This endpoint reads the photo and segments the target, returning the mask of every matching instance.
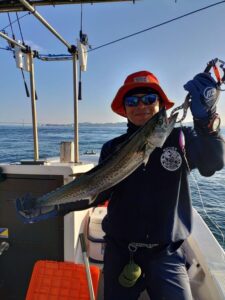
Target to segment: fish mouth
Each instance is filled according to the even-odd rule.
[[[172,124],[172,126],[176,125],[174,124],[178,122],[177,121],[178,113],[176,113],[171,116],[167,118],[167,120],[168,124]]]
[[[161,122],[165,124],[168,127],[173,127],[177,121],[178,113],[172,114],[174,115],[167,116],[167,112],[165,108],[162,108],[158,113],[161,118]]]
[[[178,114],[173,115],[172,118],[167,118],[166,108],[162,108],[156,115],[154,115],[152,119],[150,119],[148,124],[150,125],[152,124],[154,128],[154,133],[148,137],[147,138],[148,144],[152,144],[156,147],[160,147],[161,148],[173,129],[176,122],[176,119]]]

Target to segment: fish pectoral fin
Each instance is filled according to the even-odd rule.
[[[143,161],[143,162],[146,167],[146,163],[147,164],[149,159],[149,155],[146,153],[145,153]]]
[[[144,156],[143,158],[143,162],[146,167],[147,162],[148,163],[151,152],[152,154],[153,149],[149,144],[145,144],[145,149],[143,149]]]

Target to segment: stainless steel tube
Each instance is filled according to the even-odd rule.
[[[34,151],[34,159],[36,162],[39,158],[39,153],[38,138],[37,125],[36,106],[35,88],[34,71],[33,57],[33,53],[31,50],[31,52],[27,54],[30,56],[29,63],[30,61],[30,79],[31,97],[32,116],[33,132]]]
[[[33,6],[29,4],[26,0],[19,0],[21,4],[22,4],[31,12],[32,12],[35,17],[45,26],[67,47],[69,50],[71,47],[71,45],[64,39],[59,34],[39,13],[35,10]]]
[[[13,39],[9,37],[5,34],[2,32],[0,32],[0,36],[7,40],[9,42],[19,47],[23,50],[26,50],[26,47],[23,45],[19,43]]]
[[[77,75],[77,52],[73,53],[73,82],[74,100],[74,155],[75,163],[78,163],[79,161],[79,137],[78,118],[78,94]]]

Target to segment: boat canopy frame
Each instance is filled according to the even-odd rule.
[[[93,4],[97,3],[114,2],[131,2],[135,3],[136,0],[105,0],[107,1],[101,0],[91,0],[93,1],[87,0],[29,0],[29,4],[33,6],[33,7],[40,6],[50,6],[48,5],[54,6],[59,5],[78,4]],[[14,12],[29,11],[29,9],[23,6],[19,0],[0,0],[0,13],[9,12]]]

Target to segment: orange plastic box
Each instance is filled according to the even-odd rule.
[[[26,300],[89,300],[90,298],[86,274],[84,265],[67,262],[45,261],[40,260],[36,262],[33,271],[29,286],[26,297]],[[100,269],[95,266],[90,266],[94,291],[96,298],[97,294],[98,285],[100,274]]]

